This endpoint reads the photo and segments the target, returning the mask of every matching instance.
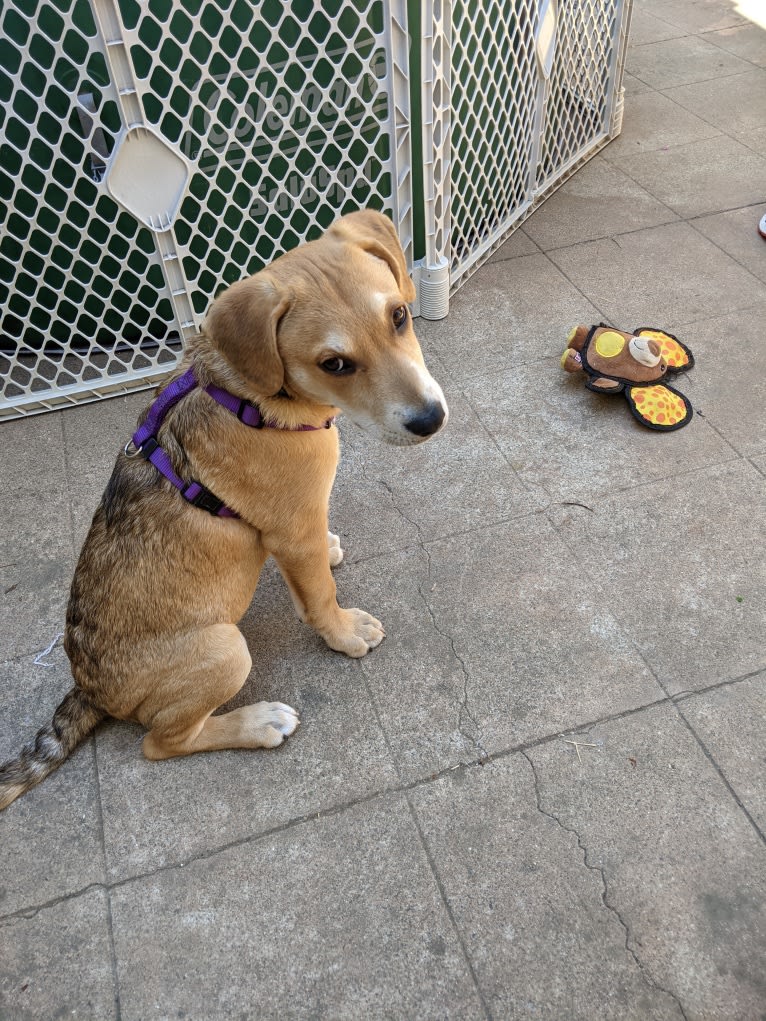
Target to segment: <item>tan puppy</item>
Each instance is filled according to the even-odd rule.
[[[337,428],[326,423],[341,410],[370,434],[394,444],[419,443],[442,427],[448,414],[442,391],[426,370],[406,304],[415,296],[394,228],[385,216],[368,210],[343,217],[319,239],[283,256],[263,271],[230,287],[214,302],[175,379],[192,365],[200,384],[170,409],[156,435],[178,477],[201,482],[239,517],[218,517],[191,503],[129,444],[118,460],[83,547],[74,578],[67,615],[65,647],[76,683],[46,726],[16,759],[0,767],[0,809],[50,774],[104,716],[137,721],[148,729],[142,747],[147,758],[158,759],[215,749],[275,747],[299,724],[295,710],[280,703],[257,703],[215,717],[210,714],[238,692],[250,672],[251,658],[237,623],[249,606],[265,559],[273,555],[289,587],[298,615],[321,635],[332,649],[360,658],[385,637],[380,622],[361,609],[340,609],[330,568],[343,558],[337,537],[328,532],[328,503],[339,454]],[[258,406],[270,427],[251,429],[205,391],[210,383]]]

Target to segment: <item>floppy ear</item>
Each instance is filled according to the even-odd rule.
[[[415,301],[416,291],[408,273],[403,253],[395,227],[389,218],[375,210],[363,210],[346,215],[332,225],[326,233],[348,242],[355,244],[363,250],[381,259],[387,263],[405,300],[409,302]]]
[[[265,395],[277,394],[284,382],[284,368],[277,344],[277,333],[279,322],[290,306],[290,296],[279,289],[267,274],[260,273],[232,285],[215,300],[203,324],[202,331],[214,346],[237,371]]]

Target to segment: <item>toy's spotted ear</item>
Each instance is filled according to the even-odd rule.
[[[689,349],[673,335],[666,332],[650,328],[642,328],[634,332],[638,336],[645,336],[655,340],[661,347],[661,356],[665,361],[670,372],[679,372],[691,369],[694,365],[693,355]]]
[[[653,386],[629,387],[624,392],[632,412],[639,422],[648,427],[660,431],[670,431],[679,429],[686,425],[693,418],[693,410],[691,404],[685,396],[664,383]]]

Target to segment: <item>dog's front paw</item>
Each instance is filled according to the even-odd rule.
[[[264,701],[243,707],[241,711],[246,718],[246,725],[250,732],[256,746],[271,748],[278,746],[295,731],[299,724],[299,720],[296,710],[282,702],[268,702]]]
[[[344,552],[340,545],[340,539],[338,535],[328,531],[328,547],[330,568],[333,568],[339,565],[343,560]]]
[[[324,635],[327,644],[333,649],[354,658],[362,657],[381,643],[385,635],[381,622],[364,611],[357,608],[339,610],[339,627],[331,633]]]

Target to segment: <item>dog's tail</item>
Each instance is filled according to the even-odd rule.
[[[38,784],[59,767],[94,728],[108,714],[93,703],[81,689],[75,687],[70,690],[56,710],[51,723],[39,730],[34,740],[23,747],[18,756],[0,765],[0,810],[5,809],[17,798]]]

